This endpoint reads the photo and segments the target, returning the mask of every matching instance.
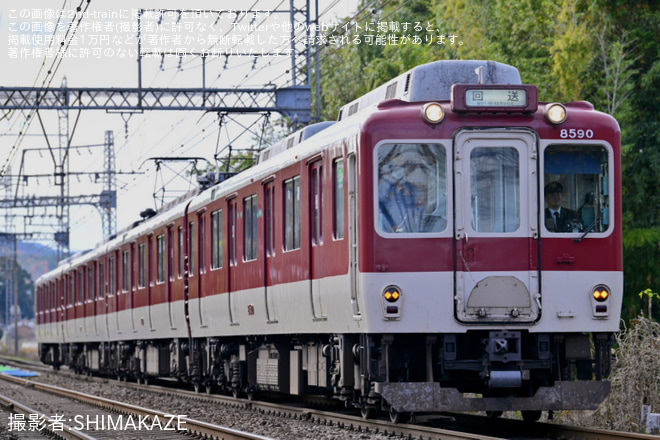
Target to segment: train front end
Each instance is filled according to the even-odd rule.
[[[538,418],[542,410],[595,409],[609,393],[610,352],[614,333],[618,330],[623,292],[620,169],[620,131],[617,121],[585,102],[557,104],[539,102],[536,86],[522,84],[515,68],[494,62],[436,62],[416,69],[382,87],[397,99],[384,100],[365,121],[361,136],[361,165],[360,193],[360,291],[370,296],[364,300],[369,335],[362,338],[359,352],[365,408],[382,405],[393,413],[455,410],[496,412],[521,409],[527,418]]]

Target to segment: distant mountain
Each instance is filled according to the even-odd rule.
[[[31,275],[33,282],[42,275],[51,270],[57,267],[57,250],[42,244],[34,242],[19,242],[17,246],[18,262],[21,267]]]

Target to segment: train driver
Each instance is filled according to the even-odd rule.
[[[570,209],[562,206],[563,200],[563,185],[558,182],[554,181],[547,184],[544,189],[545,200],[547,205],[545,212],[545,224],[547,229],[552,232],[580,232],[582,229],[582,222],[577,213]]]

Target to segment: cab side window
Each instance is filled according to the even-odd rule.
[[[548,231],[558,233],[583,232],[604,232],[609,228],[610,220],[609,159],[609,151],[602,145],[577,145],[563,144],[548,146],[544,153],[544,180],[543,184],[544,210],[544,224]]]

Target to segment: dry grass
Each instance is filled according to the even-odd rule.
[[[641,405],[651,405],[653,412],[660,412],[660,324],[641,317],[631,321],[629,328],[625,328],[618,334],[612,373],[609,379],[612,383],[612,391],[610,395],[596,411],[584,412],[563,412],[555,415],[555,420],[559,423],[573,424],[581,426],[608,429],[625,432],[645,433],[646,426],[641,424]]]
[[[0,354],[6,356],[10,357],[14,357],[21,359],[32,361],[39,361],[39,355],[37,351],[36,347],[21,347],[17,356],[13,347],[7,347],[3,345],[0,345]]]

